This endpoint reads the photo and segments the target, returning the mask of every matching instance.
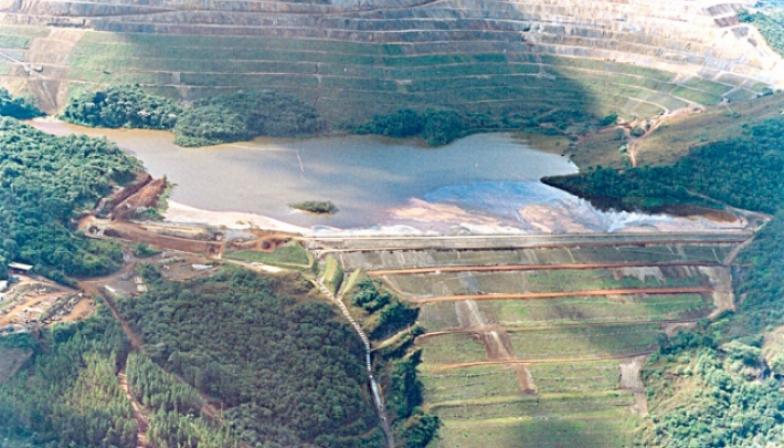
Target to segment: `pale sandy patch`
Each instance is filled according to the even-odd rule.
[[[258,229],[295,233],[308,233],[308,229],[257,214],[241,212],[208,211],[189,206],[170,200],[164,217],[167,221],[175,223],[201,224],[237,230]]]

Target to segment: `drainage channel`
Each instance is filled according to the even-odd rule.
[[[365,362],[374,402],[387,442],[389,448],[395,447],[392,429],[387,414],[383,396],[379,385],[373,374],[371,353],[372,349],[369,338],[356,320],[352,316],[340,297],[332,293],[320,280],[314,282],[321,292],[327,296],[340,310],[343,315],[349,322],[362,341],[365,348]]]

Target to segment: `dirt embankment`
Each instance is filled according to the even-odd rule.
[[[114,207],[110,215],[113,220],[120,220],[134,218],[141,210],[152,208],[156,208],[161,197],[165,191],[168,185],[166,178],[151,179]]]
[[[499,326],[489,326],[476,302],[472,300],[468,300],[455,303],[455,309],[461,328],[475,328],[474,337],[481,341],[485,348],[488,361],[503,363],[515,360],[511,339],[505,329]],[[525,364],[511,363],[510,367],[514,372],[521,393],[530,394],[536,393],[536,388],[532,374]]]

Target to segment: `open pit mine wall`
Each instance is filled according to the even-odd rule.
[[[753,26],[738,22],[737,12],[753,5],[754,0],[727,3],[704,0],[377,0],[344,1],[150,0],[69,1],[63,0],[0,0],[0,24],[48,27],[50,34],[33,39],[16,64],[5,77],[15,89],[32,91],[47,109],[61,109],[71,87],[134,80],[168,94],[191,98],[246,86],[278,88],[313,102],[321,111],[341,108],[350,112],[335,119],[350,119],[403,106],[454,106],[481,111],[529,100],[540,114],[548,110],[547,99],[531,98],[530,91],[570,90],[559,81],[565,80],[589,97],[606,95],[614,98],[597,100],[553,97],[552,102],[592,103],[597,113],[615,110],[648,115],[730,99],[753,97],[762,87],[784,85],[784,64]],[[220,62],[221,80],[194,76],[214,69],[168,69],[153,59],[142,67],[129,64],[121,77],[112,69],[93,76],[77,66],[86,60],[73,57],[86,33],[97,31],[124,36],[152,35],[162,37],[155,45],[166,45],[166,36],[240,36],[279,40],[279,50],[300,49],[320,56],[276,66],[250,66],[238,48],[223,48],[201,56]],[[438,56],[415,67],[387,57]],[[610,68],[580,65],[578,74],[569,62],[576,59],[612,64]],[[694,79],[716,84],[686,86],[691,96],[676,92],[683,82]],[[497,68],[498,59],[481,59],[490,53],[500,56],[507,67]],[[250,45],[247,41],[237,40],[224,45]],[[478,57],[472,61],[447,59],[452,57]],[[654,74],[633,68],[656,69]],[[462,72],[450,66],[466,65]],[[477,66],[495,66],[482,72]],[[143,49],[133,57],[145,58]],[[703,92],[714,96],[703,101]],[[136,79],[131,74],[145,72]]]

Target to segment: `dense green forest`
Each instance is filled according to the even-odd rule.
[[[28,365],[0,387],[0,435],[39,448],[108,447],[135,448],[137,439],[137,425],[133,417],[130,403],[126,400],[117,380],[116,371],[118,359],[123,359],[128,350],[128,344],[118,325],[114,323],[106,311],[84,322],[43,332],[38,341],[27,335],[0,338],[0,345],[21,344],[35,351]]]
[[[127,358],[127,380],[134,396],[151,414],[147,433],[149,441],[156,447],[163,448],[236,448],[240,446],[239,438],[231,427],[217,417],[203,415],[202,410],[206,402],[195,388],[158,366],[146,354],[132,353]]]
[[[775,118],[747,129],[744,135],[729,140],[714,142],[694,149],[687,155],[672,165],[634,168],[618,171],[600,167],[577,175],[545,178],[544,182],[589,199],[602,208],[610,207],[625,210],[659,211],[669,205],[707,205],[716,204],[705,196],[738,208],[774,213],[784,204],[784,140],[784,118]]]
[[[310,285],[299,276],[265,277],[240,269],[228,268],[213,276],[178,284],[167,281],[150,265],[141,271],[152,288],[148,294],[118,303],[122,312],[141,335],[145,345],[142,353],[132,352],[123,332],[105,308],[85,322],[44,331],[38,340],[26,335],[0,339],[0,346],[22,346],[35,351],[27,366],[0,387],[0,442],[4,437],[18,445],[47,448],[100,447],[135,448],[139,431],[130,403],[122,389],[119,373],[125,372],[130,391],[149,417],[147,438],[159,448],[306,447],[382,447],[385,443],[366,385],[362,344],[348,325],[340,321],[327,302],[311,295]]]
[[[0,87],[0,116],[4,116],[19,119],[29,119],[39,117],[45,114],[31,101],[23,98],[12,96],[7,89]]]
[[[470,125],[464,117],[455,111],[447,110],[436,110],[430,109],[420,112],[409,109],[403,109],[391,114],[374,116],[369,122],[358,127],[355,131],[360,134],[374,134],[398,138],[419,137],[423,139],[430,145],[435,146],[447,144],[466,134]]]
[[[85,93],[71,98],[62,114],[63,119],[78,124],[97,127],[118,128],[122,127],[135,128],[166,129],[173,128],[181,111],[179,106],[172,100],[144,92],[139,86],[117,86],[108,89]]]
[[[176,143],[182,146],[202,146],[249,139],[259,136],[267,136],[284,137],[313,135],[321,129],[322,123],[316,110],[295,97],[267,90],[263,91],[242,91],[231,94],[209,97],[195,102],[191,108],[187,109],[175,127]]]
[[[752,245],[741,254],[735,265],[735,292],[739,302],[736,312],[726,314],[716,322],[703,324],[697,331],[681,333],[663,344],[659,353],[650,359],[644,373],[651,406],[651,425],[646,432],[646,441],[655,446],[680,447],[709,446],[781,446],[784,442],[784,393],[776,376],[784,372],[772,372],[762,353],[765,333],[784,325],[784,279],[781,275],[784,263],[784,213],[780,213],[759,235]]]
[[[328,304],[315,298],[309,300],[310,285],[297,275],[267,278],[240,269],[228,269],[212,277],[183,283],[171,283],[148,271],[144,277],[153,281],[152,290],[138,299],[121,302],[122,311],[145,342],[147,352],[154,362],[210,397],[220,401],[224,407],[224,418],[234,427],[242,441],[256,447],[316,446],[349,448],[383,446],[384,440],[366,386],[366,376],[362,360],[364,352],[361,342],[346,323],[341,322]],[[180,400],[183,407],[195,408],[195,396],[184,391]],[[150,391],[148,402],[159,402],[161,393]],[[175,400],[170,405],[158,405],[163,409],[173,409]]]
[[[58,280],[66,281],[68,276],[85,276],[105,274],[116,269],[122,261],[122,253],[116,244],[86,239],[74,233],[70,221],[80,210],[94,206],[97,200],[109,193],[114,185],[130,181],[140,165],[106,140],[89,138],[82,136],[54,137],[12,119],[0,118],[0,192],[0,231],[2,238],[0,249],[0,268],[4,269],[8,261],[17,260],[33,264],[38,271]]]

